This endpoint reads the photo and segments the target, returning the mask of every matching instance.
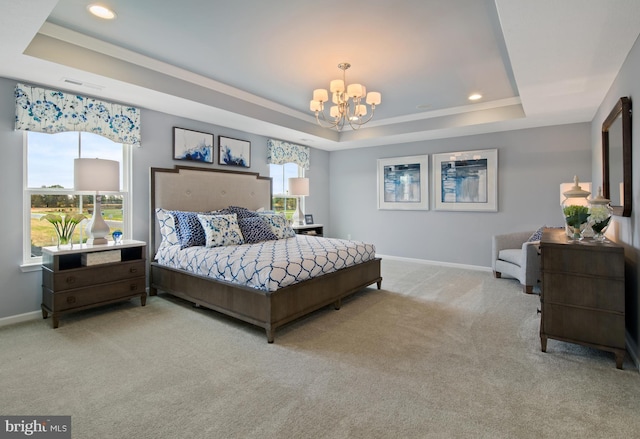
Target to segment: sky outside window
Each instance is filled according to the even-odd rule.
[[[50,187],[56,184],[68,189],[74,189],[73,172],[74,159],[78,157],[78,132],[67,132],[52,134],[33,132],[28,132],[28,188]],[[81,133],[82,145],[82,158],[99,158],[113,160],[120,162],[122,177],[122,145],[114,142],[104,137],[90,133]]]

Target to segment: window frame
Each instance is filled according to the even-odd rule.
[[[62,188],[28,188],[29,177],[28,172],[28,141],[29,131],[23,131],[23,211],[22,260],[21,268],[25,271],[38,270],[42,262],[42,256],[31,256],[31,197],[34,195],[95,195],[95,193],[90,191],[75,191],[74,189]],[[101,192],[100,195],[115,195],[122,196],[123,222],[123,237],[132,237],[132,222],[133,216],[132,211],[131,192],[132,170],[132,146],[128,144],[122,144],[122,186],[118,192]],[[82,197],[80,197],[80,207],[82,204]],[[79,151],[80,153],[81,144],[79,140]]]
[[[283,212],[286,216],[286,200],[290,198],[298,199],[304,212],[305,204],[305,197],[298,197],[289,195],[288,183],[288,179],[283,181],[283,185],[284,193],[280,194],[272,193],[272,206],[274,206],[274,212],[275,210],[275,203],[273,202],[274,198],[285,198],[285,209]],[[282,168],[283,180],[285,176],[284,168],[287,164],[291,164],[297,166],[297,177],[304,177],[305,171],[303,167],[296,163],[288,162],[284,164],[277,164],[269,163],[269,175],[272,179],[274,178],[271,174],[271,166],[278,166]]]

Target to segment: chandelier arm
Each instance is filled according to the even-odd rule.
[[[336,128],[338,125],[338,121],[330,122],[327,119],[325,115],[324,110],[322,111],[316,111],[315,114],[317,123],[323,128]],[[322,117],[322,122],[320,119],[320,114]],[[323,121],[328,124],[326,125],[323,124]]]
[[[363,121],[362,118],[359,117],[357,122],[350,119],[349,120],[349,125],[350,125],[352,129],[356,130],[371,121],[374,115],[375,111],[375,106],[372,106],[371,111],[371,113],[367,119]]]

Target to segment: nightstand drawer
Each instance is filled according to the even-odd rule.
[[[146,278],[143,276],[137,278],[93,286],[56,293],[46,290],[43,293],[43,302],[46,306],[59,312],[71,309],[75,309],[89,305],[98,305],[102,302],[107,302],[123,298],[136,296],[145,294],[146,282]]]
[[[62,271],[54,274],[46,269],[43,273],[43,284],[57,292],[72,289],[80,288],[92,285],[139,277],[145,275],[145,261],[142,260],[128,262],[116,263],[110,265],[102,265]]]

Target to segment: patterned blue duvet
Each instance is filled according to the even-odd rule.
[[[299,235],[291,238],[266,241],[253,244],[233,245],[209,248],[199,246],[180,249],[180,245],[168,245],[160,248],[156,256],[157,261],[162,265],[187,271],[196,274],[230,282],[270,292],[315,277],[364,262],[375,258],[375,247],[371,244],[355,241]]]

